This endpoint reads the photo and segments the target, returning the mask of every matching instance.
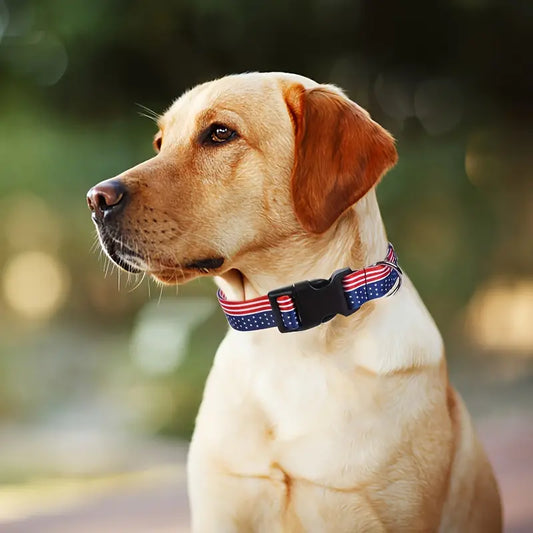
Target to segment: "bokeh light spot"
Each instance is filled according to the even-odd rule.
[[[41,31],[36,31],[18,39],[11,49],[8,59],[10,65],[13,70],[24,76],[27,76],[40,86],[51,86],[57,83],[62,77],[66,71],[68,64],[68,55],[64,45],[55,35]]]
[[[505,149],[499,133],[492,130],[482,130],[470,133],[467,143],[465,158],[465,171],[472,184],[476,186],[484,186],[494,183],[504,181],[509,172],[509,162],[502,155]]]
[[[62,227],[59,218],[48,206],[44,200],[32,194],[10,196],[2,204],[6,206],[4,210],[4,229],[7,241],[14,250],[32,250],[54,251],[58,248],[62,235]]]
[[[158,375],[168,373],[178,367],[184,356],[191,330],[206,318],[213,311],[215,304],[211,299],[199,297],[182,297],[178,299],[171,299],[148,303],[139,314],[137,323],[133,332],[131,348],[133,358],[140,368],[148,374]]]
[[[419,85],[415,93],[414,100],[415,112],[426,131],[431,135],[437,135],[445,133],[454,129],[460,124],[462,118],[464,102],[462,93],[458,84],[451,79],[447,78],[434,79],[426,80]]]
[[[400,122],[414,115],[414,82],[406,75],[400,72],[387,72],[379,75],[376,80],[374,87],[376,98],[383,111]]]
[[[69,285],[69,276],[63,265],[52,255],[38,251],[31,251],[15,255],[6,265],[2,279],[3,292],[7,302],[13,310],[27,318],[36,319],[48,318],[56,312],[65,301]]]
[[[533,279],[517,279],[511,280],[495,279],[480,287],[471,300],[467,310],[466,329],[472,340],[481,348],[501,351],[507,353],[520,353],[524,355],[533,356]]]

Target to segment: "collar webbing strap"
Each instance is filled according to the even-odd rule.
[[[336,271],[329,279],[309,280],[271,291],[267,295],[244,301],[228,301],[221,290],[217,292],[217,297],[231,327],[240,331],[249,331],[277,327],[282,332],[301,331],[317,326],[339,314],[347,316],[355,312],[365,303],[374,299],[392,295],[398,290],[401,284],[402,275],[393,246],[389,243],[388,251],[385,259],[363,269],[354,271],[349,268]]]

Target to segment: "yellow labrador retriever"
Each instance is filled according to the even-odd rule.
[[[375,184],[398,159],[392,137],[337,88],[294,75],[279,73],[251,73],[231,76],[195,87],[178,99],[160,119],[155,141],[157,156],[90,190],[87,199],[105,251],[120,267],[133,272],[145,271],[164,283],[183,283],[199,276],[213,275],[220,289],[219,298],[232,326],[217,352],[206,387],[190,449],[188,468],[193,531],[201,533],[252,532],[437,532],[486,533],[502,531],[498,485],[462,401],[449,383],[442,339],[432,319],[407,276],[399,268],[394,250],[388,243],[376,199]]]

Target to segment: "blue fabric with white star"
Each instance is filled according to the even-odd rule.
[[[230,326],[239,331],[250,331],[277,327],[272,310],[240,316],[232,316],[226,313],[226,317]],[[291,311],[281,313],[284,325],[288,329],[293,331],[299,329],[299,323],[297,314],[295,310]]]

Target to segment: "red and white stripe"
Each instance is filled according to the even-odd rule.
[[[343,280],[343,289],[347,292],[354,290],[368,283],[374,283],[384,279],[391,273],[391,267],[381,264],[371,266],[354,272],[346,276]],[[385,260],[392,263],[395,259],[392,247],[390,247]]]
[[[263,296],[244,301],[228,301],[225,295],[222,291],[218,291],[218,298],[221,306],[225,313],[234,316],[240,316],[264,312],[273,310],[272,309],[268,296]],[[285,312],[289,312],[295,310],[293,300],[288,296],[280,296],[277,300],[280,311]]]
[[[343,289],[347,292],[358,288],[368,283],[372,283],[380,281],[386,278],[390,274],[391,268],[384,265],[378,265],[373,267],[369,267],[356,272],[347,276],[343,280]]]

